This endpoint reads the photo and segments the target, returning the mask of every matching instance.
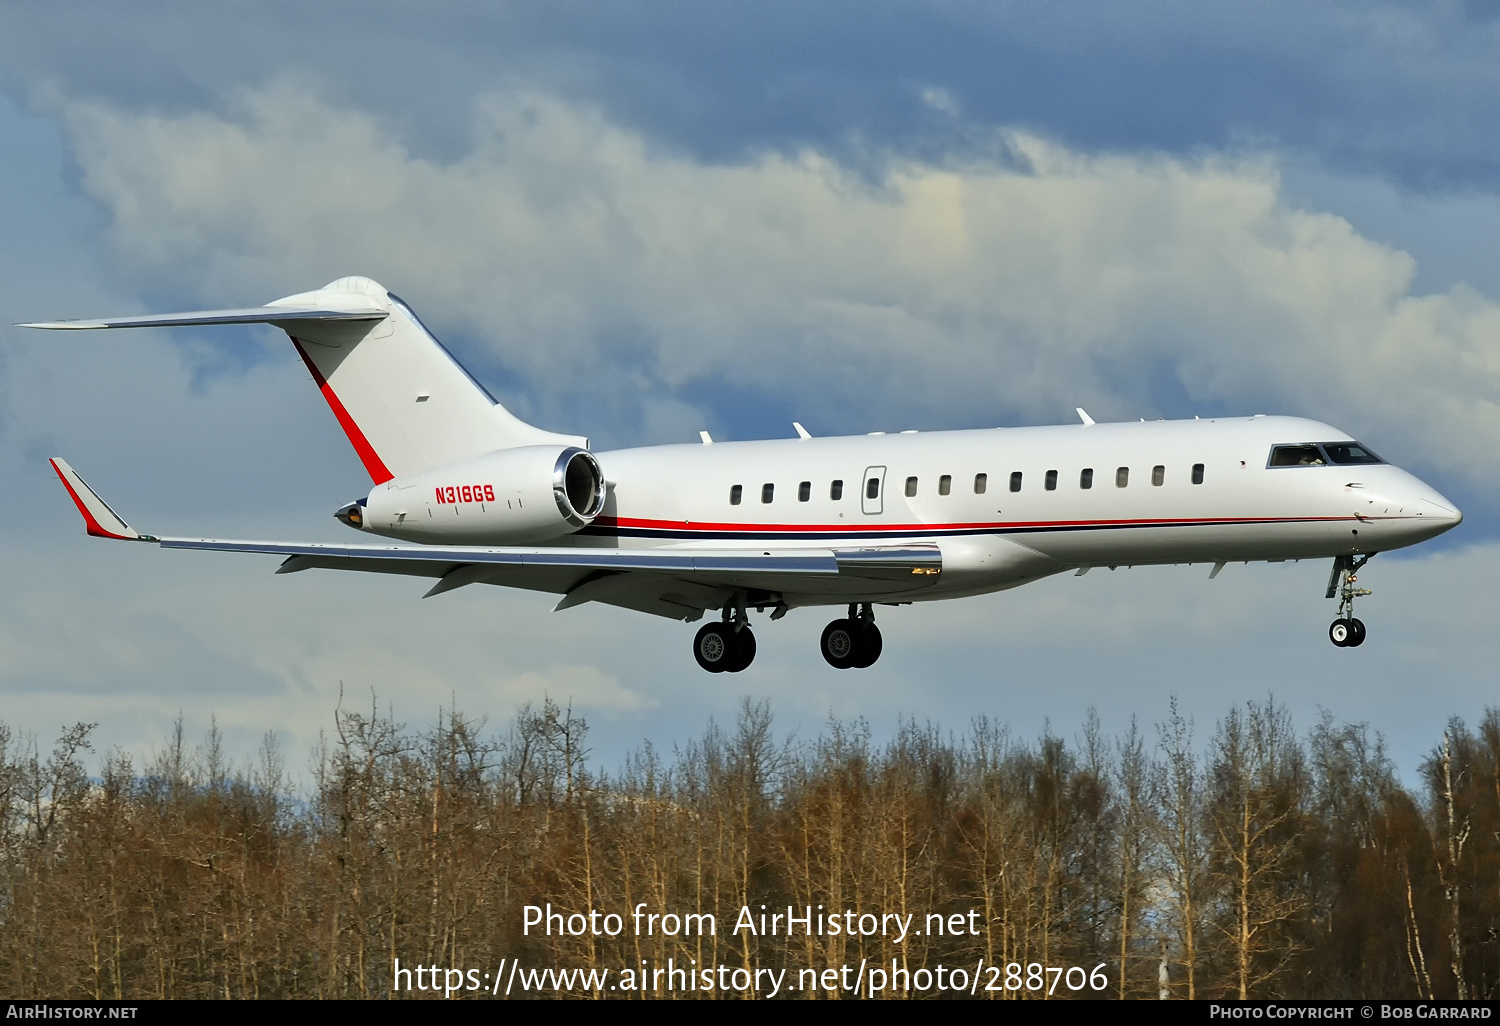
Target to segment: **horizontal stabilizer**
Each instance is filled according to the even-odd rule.
[[[504,449],[540,444],[588,448],[588,438],[548,431],[523,422],[500,405],[451,355],[401,300],[372,279],[348,275],[315,290],[286,296],[258,307],[25,323],[20,327],[65,330],[266,324],[286,332],[337,421],[375,484]]]
[[[244,309],[217,310],[98,319],[86,319],[25,323],[17,327],[60,330],[81,330],[118,328],[245,324],[264,323],[282,325],[306,322],[373,322],[385,319],[389,313],[372,306],[368,309],[345,310],[303,309],[269,306]]]
[[[153,537],[140,534],[126,524],[82,479],[64,459],[53,457],[50,462],[84,519],[88,535],[124,540],[155,541]]]

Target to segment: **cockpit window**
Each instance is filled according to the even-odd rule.
[[[1325,466],[1327,461],[1316,444],[1282,445],[1273,447],[1268,464],[1271,467],[1313,466]]]
[[[1386,462],[1358,442],[1334,442],[1332,443],[1323,443],[1321,447],[1327,455],[1330,463],[1342,465],[1347,464],[1382,464]]]
[[[1385,462],[1364,446],[1355,442],[1332,442],[1328,443],[1310,443],[1279,445],[1272,448],[1267,467],[1325,466],[1330,465],[1371,464],[1381,464]]]

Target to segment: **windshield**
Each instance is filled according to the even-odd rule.
[[[1333,442],[1323,443],[1321,447],[1327,455],[1330,462],[1334,464],[1381,464],[1386,462],[1367,448],[1356,442]]]
[[[1327,462],[1316,444],[1307,443],[1295,445],[1280,445],[1272,448],[1268,465],[1272,467],[1311,466],[1324,466]]]
[[[1267,463],[1267,467],[1287,467],[1368,464],[1381,464],[1385,462],[1370,450],[1357,442],[1331,442],[1327,443],[1310,443],[1288,444],[1273,446]]]

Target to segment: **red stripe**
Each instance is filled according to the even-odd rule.
[[[87,533],[92,536],[123,540],[134,540],[127,536],[121,535],[105,530],[90,513],[85,504],[53,460],[48,460],[65,487],[85,521]]]
[[[292,338],[294,345],[319,387],[325,399],[375,484],[381,484],[392,479],[394,475],[390,472],[309,356],[298,339]]]

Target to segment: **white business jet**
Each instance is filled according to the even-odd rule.
[[[1229,562],[1332,558],[1327,597],[1340,599],[1329,637],[1337,647],[1359,646],[1367,632],[1353,611],[1358,571],[1374,554],[1439,536],[1463,519],[1453,502],[1337,429],[1315,421],[1269,416],[1098,424],[1080,409],[1078,425],[815,438],[795,423],[797,438],[729,443],[712,441],[593,453],[586,438],[544,431],[516,419],[460,366],[403,301],[369,278],[352,277],[257,308],[30,324],[32,328],[79,329],[265,323],[285,329],[372,479],[372,491],[334,514],[356,531],[409,544],[326,544],[195,539],[147,535],[130,528],[61,458],[51,462],[94,535],[188,549],[274,554],[285,557],[278,574],[321,567],[436,578],[427,596],[478,583],[560,594],[557,610],[596,601],[691,622],[710,609],[723,615],[696,632],[693,653],[705,670],[738,672],[750,665],[756,649],[747,610],[770,611],[774,621],[798,606],[847,606],[822,634],[822,655],[834,668],[868,667],[882,652],[873,607],[997,592],[1062,572],[1147,564],[1212,563],[1212,578]]]

